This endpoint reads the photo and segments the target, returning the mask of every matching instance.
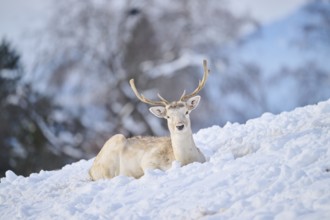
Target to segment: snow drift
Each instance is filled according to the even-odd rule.
[[[0,211],[2,219],[157,219],[322,219],[330,217],[330,99],[328,101],[276,115],[265,113],[259,119],[249,120],[245,125],[227,123],[223,128],[216,126],[201,130],[194,136],[196,143],[208,158],[208,162],[202,164],[196,163],[181,167],[175,162],[169,171],[151,170],[139,179],[121,176],[108,180],[91,182],[87,174],[92,162],[83,160],[67,166],[57,171],[43,171],[26,177],[18,176],[10,171],[6,171],[6,177],[1,179],[0,188]]]

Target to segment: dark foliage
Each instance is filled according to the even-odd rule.
[[[24,175],[44,169],[52,169],[64,164],[70,159],[62,155],[58,152],[52,150],[51,144],[41,127],[40,121],[52,112],[54,106],[50,99],[33,91],[30,86],[21,82],[22,70],[18,53],[12,48],[8,41],[3,40],[0,46],[0,126],[0,176],[4,176],[5,170],[12,170],[16,173]]]

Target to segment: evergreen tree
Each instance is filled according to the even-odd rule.
[[[20,62],[20,57],[16,51],[12,47],[8,41],[2,40],[0,47],[0,176],[3,176],[7,170],[13,170],[16,174],[27,175],[32,172],[36,172],[42,169],[52,169],[60,167],[69,161],[70,157],[63,155],[60,150],[53,150],[54,147],[59,148],[62,146],[52,146],[59,143],[51,143],[50,139],[46,134],[50,134],[47,122],[49,116],[55,107],[50,98],[39,94],[32,90],[30,85],[21,81],[22,73],[23,73]]]

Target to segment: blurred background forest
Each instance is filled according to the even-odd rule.
[[[59,168],[66,164],[83,158],[88,159],[93,157],[109,137],[116,133],[127,135],[167,135],[166,123],[149,114],[147,105],[140,103],[131,91],[128,82],[130,78],[135,78],[137,87],[146,97],[155,98],[158,92],[168,100],[177,100],[185,88],[188,92],[194,89],[202,75],[202,59],[208,59],[211,74],[202,94],[202,102],[191,116],[193,131],[214,125],[222,126],[227,122],[245,123],[249,119],[260,116],[265,112],[278,113],[291,110],[296,107],[315,103],[330,98],[330,2],[321,0],[299,0],[291,1],[290,9],[285,7],[286,2],[277,5],[287,9],[286,13],[271,17],[264,16],[281,10],[270,3],[259,5],[257,0],[247,0],[244,5],[251,7],[244,8],[240,1],[218,0],[199,1],[195,0],[165,0],[159,1],[137,0],[69,0],[63,1],[45,0],[22,1],[0,0],[0,67],[0,176],[4,176],[6,170],[12,170],[17,174],[28,175],[32,172]],[[30,20],[21,19],[24,13],[34,17]]]

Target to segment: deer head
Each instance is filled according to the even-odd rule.
[[[154,101],[147,98],[138,92],[135,86],[134,79],[130,79],[130,85],[133,91],[140,101],[153,106],[149,109],[151,113],[160,118],[166,118],[169,130],[172,135],[187,132],[191,132],[191,127],[189,115],[191,111],[195,109],[198,105],[201,98],[198,94],[201,91],[205,84],[209,73],[207,66],[207,62],[205,59],[203,62],[204,74],[202,80],[200,80],[197,88],[190,94],[188,94],[184,91],[179,100],[180,101],[176,101],[170,102],[168,101],[159,94],[158,93],[159,101]]]

